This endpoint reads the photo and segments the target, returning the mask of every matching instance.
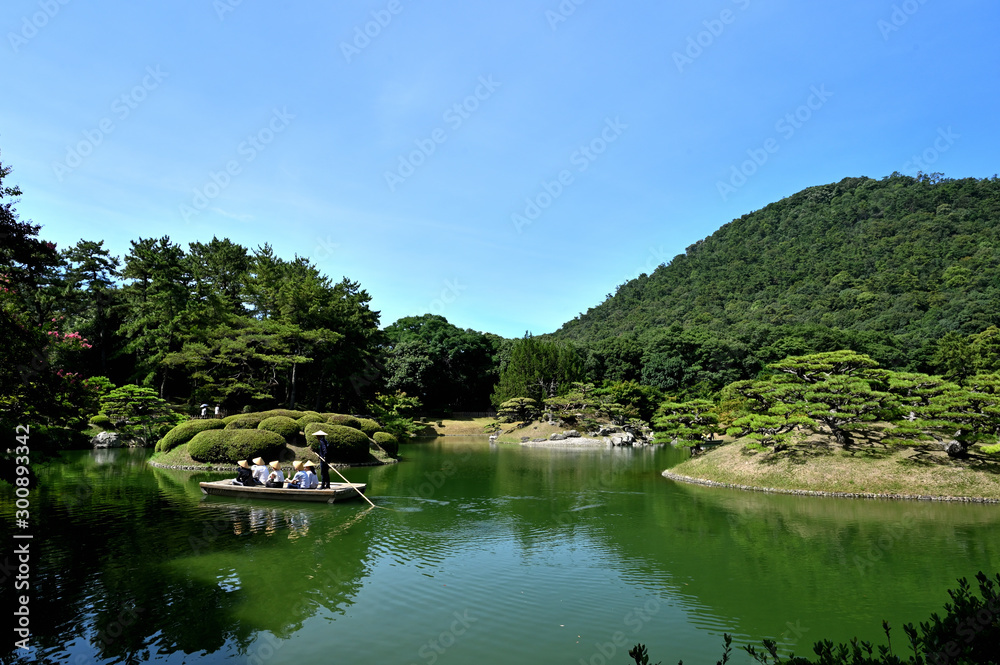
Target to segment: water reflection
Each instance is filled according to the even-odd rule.
[[[76,657],[112,662],[141,662],[175,653],[228,656],[246,653],[262,631],[278,636],[291,635],[318,612],[342,612],[350,606],[364,576],[369,536],[356,510],[322,504],[322,509],[203,502],[196,475],[155,470],[145,464],[145,458],[122,449],[70,455],[70,462],[40,468],[40,487],[31,500],[35,519],[32,567],[32,653],[3,651],[2,662],[43,662]],[[13,610],[12,584],[2,584],[3,610]],[[4,509],[2,536],[9,540],[12,514]],[[348,533],[349,548],[336,540]],[[67,643],[66,635],[81,636]]]
[[[205,497],[196,483],[222,475],[151,469],[142,455],[127,450],[78,454],[39,470],[42,483],[32,498],[37,520],[33,625],[40,651],[28,657],[0,653],[9,662],[84,658],[110,662],[181,661],[191,654],[201,662],[280,656],[280,662],[312,662],[335,653],[337,662],[426,662],[428,653],[447,663],[586,662],[618,631],[650,645],[655,658],[713,662],[719,657],[721,632],[735,632],[743,642],[770,636],[801,653],[819,637],[877,637],[878,620],[914,621],[939,608],[956,577],[1000,566],[996,507],[838,500],[764,495],[682,485],[665,480],[659,473],[673,462],[670,450],[569,450],[490,446],[483,440],[448,440],[404,448],[404,463],[345,471],[351,480],[367,482],[379,509],[362,504],[301,504]],[[13,512],[5,502],[0,537],[10,539]],[[432,650],[442,634],[456,642],[445,654]],[[5,612],[13,601],[8,583],[0,586]],[[449,632],[461,616],[463,634]],[[623,650],[607,662],[627,660]]]

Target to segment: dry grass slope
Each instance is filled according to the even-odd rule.
[[[826,492],[865,493],[922,496],[982,498],[1000,500],[1000,457],[979,453],[974,448],[967,460],[954,460],[942,451],[928,446],[905,447],[873,445],[860,445],[844,448],[823,437],[812,437],[779,453],[749,451],[739,442],[713,449],[670,469],[672,473],[704,480],[751,487]]]

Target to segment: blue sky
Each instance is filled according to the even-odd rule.
[[[17,210],[60,247],[98,238],[121,257],[133,239],[166,235],[180,244],[226,237],[251,248],[269,242],[282,257],[307,256],[335,281],[346,275],[368,290],[385,326],[404,316],[436,312],[460,327],[514,336],[549,332],[603,300],[618,285],[664,262],[733,219],[804,188],[849,177],[938,171],[950,177],[989,177],[996,174],[1000,4],[985,0],[847,0],[835,3],[747,0],[676,3],[594,0],[509,0],[503,3],[390,0],[339,3],[196,0],[174,3],[84,2],[80,0],[6,0],[1,10],[0,79],[0,157],[24,192]]]

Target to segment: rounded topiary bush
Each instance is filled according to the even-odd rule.
[[[312,450],[318,452],[319,441],[313,433],[318,430],[326,431],[326,440],[331,446],[333,451],[328,462],[350,462],[363,461],[369,457],[369,439],[361,430],[336,424],[309,424],[311,432],[306,437]]]
[[[388,454],[394,457],[398,454],[399,445],[398,440],[393,434],[386,432],[376,432],[373,436],[374,441]]]
[[[357,428],[364,432],[370,439],[374,434],[382,430],[382,426],[375,420],[367,418],[359,418],[358,421],[359,425]]]
[[[256,429],[261,422],[267,418],[262,413],[251,413],[249,414],[242,414],[228,417],[223,420],[227,429]]]
[[[264,430],[217,429],[204,431],[195,435],[188,444],[188,453],[194,459],[201,462],[220,463],[233,463],[242,459],[252,459],[259,456],[267,460],[279,459],[285,445],[285,439],[275,432]]]
[[[273,416],[259,422],[258,429],[275,432],[283,437],[286,441],[290,441],[298,434],[300,427],[296,420],[283,416]]]
[[[323,423],[327,422],[324,417],[317,413],[309,413],[296,420],[300,429],[305,427],[308,423]]]
[[[93,415],[89,420],[90,424],[106,430],[114,428],[111,419],[107,415],[101,414]]]
[[[295,420],[307,414],[306,412],[297,410],[283,409],[272,409],[265,411],[259,412],[266,418],[277,416],[283,416]]]
[[[158,452],[168,452],[174,448],[191,440],[194,436],[203,431],[221,429],[225,426],[221,420],[209,419],[202,419],[200,420],[189,420],[178,425],[169,430],[156,444],[155,449]]]
[[[360,422],[358,419],[352,416],[344,414],[338,414],[332,413],[330,414],[323,414],[327,417],[327,421],[331,423],[348,427],[359,430],[361,429]]]
[[[325,421],[321,423],[308,423],[303,426],[302,430],[305,436],[306,444],[308,446],[313,450],[318,450],[318,439],[313,433],[321,430],[325,432],[329,431],[331,424]]]

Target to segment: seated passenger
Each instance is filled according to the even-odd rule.
[[[284,475],[281,469],[280,462],[276,460],[271,462],[269,465],[271,469],[268,476],[265,486],[269,488],[282,488],[284,483]]]
[[[304,487],[307,489],[316,489],[319,485],[319,480],[317,475],[315,474],[314,469],[315,465],[310,461],[306,461],[303,466],[307,478]]]
[[[305,488],[305,484],[307,481],[307,477],[305,471],[303,471],[303,463],[297,460],[292,462],[293,469],[295,470],[295,474],[288,484],[288,489],[294,489]]]
[[[253,475],[248,463],[247,460],[239,460],[238,463],[237,477],[233,482],[233,484],[247,486],[253,486]]]
[[[253,459],[253,465],[252,469],[253,475],[254,485],[259,486],[264,486],[268,478],[268,468],[261,456]]]

